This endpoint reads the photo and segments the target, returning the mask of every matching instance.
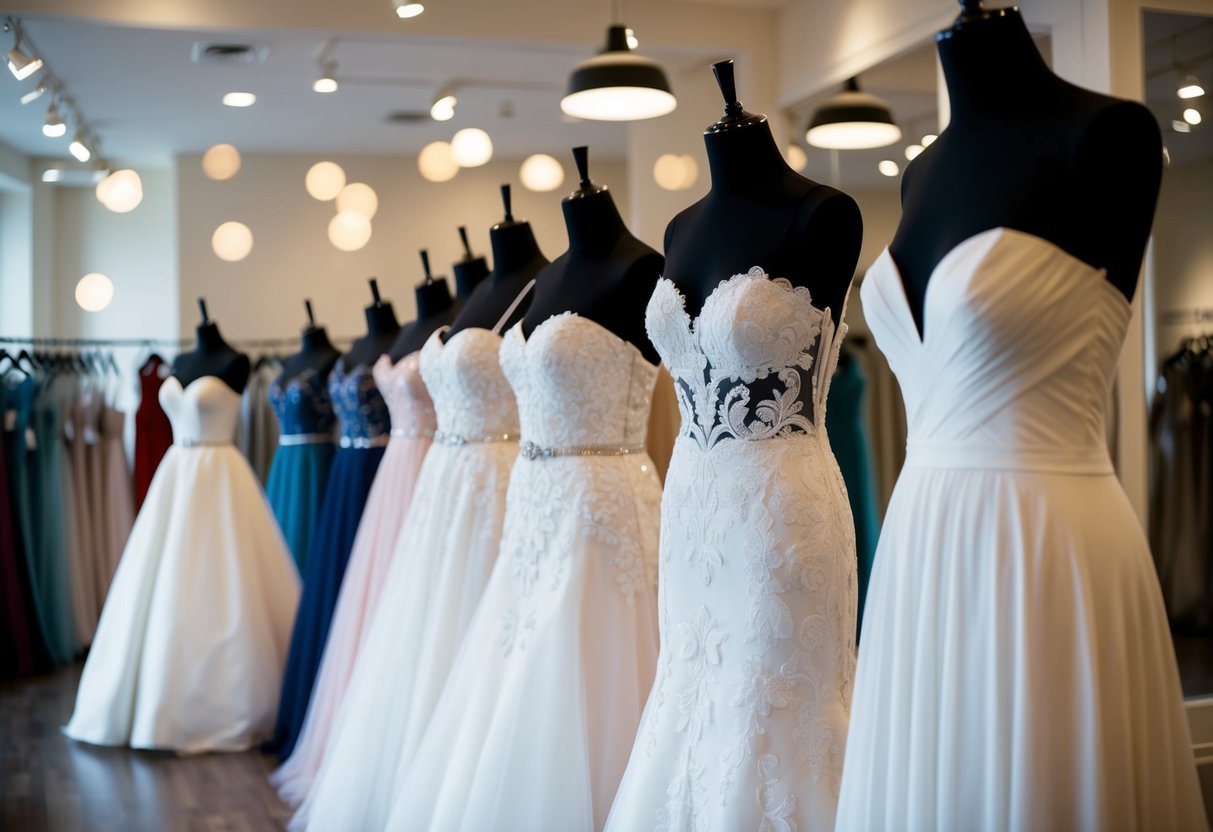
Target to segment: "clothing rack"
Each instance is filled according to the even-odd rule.
[[[0,336],[0,344],[11,344],[50,347],[75,347],[92,348],[115,347],[159,347],[177,349],[192,345],[195,339],[113,338],[93,338],[28,336],[22,337]],[[296,337],[289,338],[235,339],[228,342],[233,346],[249,349],[260,349],[297,346],[300,340]],[[351,337],[332,338],[334,343],[352,343],[355,339]]]
[[[1188,309],[1175,309],[1163,311],[1161,315],[1163,323],[1170,324],[1213,322],[1213,308],[1192,308]]]

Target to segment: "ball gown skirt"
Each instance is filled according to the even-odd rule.
[[[159,397],[172,414],[178,442],[189,442],[201,422],[203,436],[192,445],[175,444],[160,464],[119,563],[80,682],[75,709],[65,732],[71,738],[94,744],[190,752],[244,750],[265,738],[273,726],[289,634],[299,595],[299,579],[257,480],[243,457],[231,443],[240,397],[219,379],[207,375],[183,389],[175,377],[165,382]]]
[[[342,702],[357,657],[382,594],[401,527],[411,504],[422,465],[430,447],[435,425],[433,404],[419,375],[419,356],[414,352],[393,364],[388,356],[381,356],[372,369],[376,383],[387,404],[394,429],[377,474],[350,555],[303,726],[290,758],[269,778],[285,802],[297,806],[308,793],[328,745],[334,716]],[[392,591],[388,596],[399,600],[400,594]]]
[[[624,455],[532,456],[525,444],[510,475],[500,555],[421,741],[403,763],[387,829],[438,832],[498,829],[522,832],[600,830],[625,767],[656,665],[658,638],[655,576],[660,516],[660,486],[653,463],[643,449],[656,371],[633,346],[586,318],[565,314],[544,320],[524,341],[519,324],[505,335],[500,362],[516,394],[525,440],[548,449],[632,448]]]
[[[1147,543],[1106,452],[1104,412],[1132,309],[1104,274],[1045,240],[1010,229],[991,229],[958,244],[934,270],[924,311],[925,339],[918,335],[895,265],[886,250],[872,267],[862,289],[867,319],[904,392],[910,429],[907,460],[885,516],[865,616],[838,819],[838,830],[932,829],[1202,830],[1207,828],[1171,640]]]
[[[303,722],[349,557],[377,470],[384,456],[385,447],[339,448],[335,455],[310,546],[307,568],[303,575],[303,591],[293,629],[273,738],[264,749],[284,760],[291,754]]]
[[[279,444],[272,461],[266,487],[267,497],[289,548],[301,574],[306,572],[307,558],[336,449],[331,439],[295,444]]]

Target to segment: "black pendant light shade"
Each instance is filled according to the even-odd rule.
[[[561,109],[565,114],[584,119],[610,121],[629,121],[646,119],[665,115],[674,110],[677,102],[664,71],[655,61],[635,53],[629,45],[627,27],[613,24],[608,30],[606,49],[600,54],[577,65],[570,76],[566,93],[561,102]]]
[[[806,141],[812,146],[829,149],[864,149],[882,147],[896,143],[902,137],[888,104],[884,100],[861,91],[856,77],[847,81],[842,91],[829,99],[814,113],[806,132]]]

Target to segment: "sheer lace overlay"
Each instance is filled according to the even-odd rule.
[[[684,423],[667,476],[662,506],[659,613],[662,642],[656,679],[608,827],[613,830],[803,830],[832,828],[840,781],[855,660],[856,567],[854,533],[846,493],[823,428],[824,403],[845,326],[836,332],[829,311],[813,308],[808,292],[756,269],[721,282],[692,322],[674,285],[665,279],[657,286],[646,313],[647,331],[677,382]]]

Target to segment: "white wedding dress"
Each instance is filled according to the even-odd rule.
[[[507,484],[518,450],[518,416],[513,393],[497,359],[502,337],[486,329],[468,327],[442,343],[444,329],[432,335],[420,352],[420,373],[434,405],[438,429],[421,468],[377,603],[362,641],[346,691],[333,721],[323,759],[306,799],[290,822],[290,829],[320,832],[358,832],[382,829],[387,821],[402,761],[412,759],[498,556],[506,505]]]
[[[526,340],[519,324],[505,335],[500,362],[516,393],[524,441],[510,478],[504,533],[498,562],[423,739],[404,770],[388,829],[415,832],[505,832],[585,832],[601,828],[624,769],[655,666],[658,643],[655,588],[660,488],[652,462],[643,448],[657,369],[633,346],[589,319],[565,313],[545,320]]]
[[[855,661],[856,551],[849,502],[824,429],[825,404],[845,327],[836,330],[829,310],[814,308],[808,291],[754,269],[719,283],[693,322],[675,285],[663,278],[650,300],[646,320],[649,335],[676,382],[683,422],[667,475],[662,506],[660,617],[662,643],[656,681],[607,828],[618,831],[704,832],[826,830],[833,828]]]
[[[81,678],[74,713],[64,733],[87,743],[187,752],[244,750],[264,739],[274,728],[282,672],[301,588],[296,569],[264,495],[248,463],[232,444],[242,398],[217,376],[203,376],[184,387],[172,376],[161,386],[158,400],[172,423],[174,443],[160,463],[118,565]]]
[[[1171,640],[1149,548],[1105,449],[1105,411],[1132,308],[1099,270],[1041,238],[997,227],[967,239],[945,256],[929,278],[920,339],[896,265],[886,250],[872,267],[861,290],[868,323],[902,386],[909,426],[907,457],[884,521],[868,595],[838,821],[838,830],[1203,830],[1206,826]]]

